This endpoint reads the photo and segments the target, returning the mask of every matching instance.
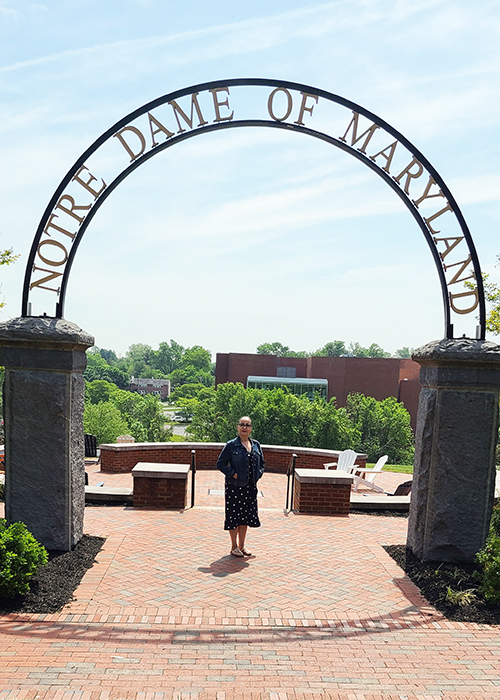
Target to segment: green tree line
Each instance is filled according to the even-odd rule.
[[[350,394],[345,408],[338,408],[334,398],[329,401],[318,396],[312,402],[305,396],[298,396],[281,389],[266,390],[246,388],[241,384],[226,383],[220,385],[201,400],[194,400],[191,422],[187,429],[189,436],[195,440],[225,442],[235,436],[236,424],[241,415],[249,415],[252,419],[254,437],[264,444],[272,444],[342,450],[350,448],[358,452],[367,454],[369,461],[375,461],[384,454],[388,454],[390,463],[408,464],[413,461],[414,441],[409,414],[402,404],[392,397],[379,401],[361,394]]]
[[[119,435],[128,434],[132,435],[137,442],[160,442],[169,441],[172,436],[172,429],[165,425],[165,414],[160,400],[154,395],[142,395],[122,389],[111,383],[103,380],[86,381],[85,394],[84,419],[84,431],[96,435],[98,443],[114,443]]]
[[[275,355],[281,357],[288,357],[305,358],[313,356],[323,356],[338,357],[342,356],[351,357],[387,358],[391,357],[400,358],[410,358],[412,349],[408,347],[404,347],[397,350],[392,356],[377,344],[373,343],[368,347],[363,347],[357,342],[352,342],[347,345],[343,340],[335,340],[327,343],[322,347],[313,352],[303,351],[294,351],[278,342],[268,343],[263,343],[257,347],[257,354],[264,354]]]
[[[131,377],[170,379],[172,388],[189,383],[209,387],[214,385],[214,368],[212,364],[210,351],[198,345],[187,349],[173,340],[159,344],[158,350],[154,350],[150,345],[141,343],[133,344],[129,347],[124,357],[119,358],[114,351],[101,348],[93,348],[87,352],[87,367],[83,375],[87,381],[104,380],[115,384],[122,389],[128,387]]]

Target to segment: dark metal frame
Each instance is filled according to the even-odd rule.
[[[196,451],[192,449],[191,454],[191,503],[190,505],[192,509],[195,504],[195,487],[196,465],[196,457],[195,459]]]
[[[484,340],[486,329],[486,309],[483,282],[478,257],[473,240],[462,213],[449,189],[439,174],[420,151],[406,138],[386,122],[365,108],[347,99],[320,89],[293,82],[255,78],[245,78],[209,82],[178,90],[151,101],[120,120],[98,138],[78,159],[63,179],[49,202],[38,227],[27,263],[23,288],[22,315],[27,317],[31,276],[39,243],[53,209],[76,173],[92,154],[119,130],[147,112],[165,103],[193,93],[217,88],[239,86],[257,86],[288,89],[310,93],[351,109],[369,119],[395,138],[415,157],[433,178],[442,191],[456,218],[468,247],[476,281],[479,301],[479,337]],[[62,277],[55,317],[63,318],[65,296],[71,267],[80,242],[88,226],[102,204],[120,183],[137,168],[158,153],[180,142],[197,135],[222,129],[242,127],[269,127],[304,133],[329,143],[354,156],[379,175],[403,201],[418,224],[430,248],[437,269],[443,296],[446,338],[453,338],[453,329],[447,285],[442,262],[427,225],[417,208],[395,180],[366,155],[334,137],[307,127],[291,123],[268,120],[247,119],[227,121],[202,126],[172,137],[136,159],[115,178],[101,193],[85,218],[72,244]]]
[[[295,466],[297,458],[297,454],[293,453],[291,457],[287,471],[287,482],[286,499],[286,503],[285,510],[289,511],[293,510],[294,491],[295,473]]]

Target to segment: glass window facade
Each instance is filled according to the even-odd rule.
[[[296,378],[278,377],[247,376],[247,388],[266,389],[272,389],[279,388],[286,389],[291,393],[298,395],[306,395],[310,400],[314,399],[315,393],[326,399],[328,392],[328,381],[324,379]]]

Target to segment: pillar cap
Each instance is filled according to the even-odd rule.
[[[75,324],[64,319],[44,316],[42,317],[19,317],[0,323],[0,344],[5,347],[20,346],[54,349],[77,350],[83,351],[94,345],[94,338]]]
[[[432,341],[425,345],[415,350],[412,354],[412,359],[422,365],[428,364],[433,365],[439,364],[440,365],[449,363],[458,364],[471,362],[477,365],[487,365],[498,364],[500,367],[500,345],[490,341],[467,338],[460,338],[456,339],[445,339]]]

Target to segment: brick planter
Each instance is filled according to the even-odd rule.
[[[140,507],[166,509],[185,509],[187,500],[187,476],[190,468],[190,464],[173,464],[139,463],[132,469],[133,481],[133,507]]]
[[[352,476],[343,472],[320,470],[295,469],[294,495],[293,506],[296,511],[302,513],[338,515],[348,516],[350,507],[351,486],[354,480]]]

